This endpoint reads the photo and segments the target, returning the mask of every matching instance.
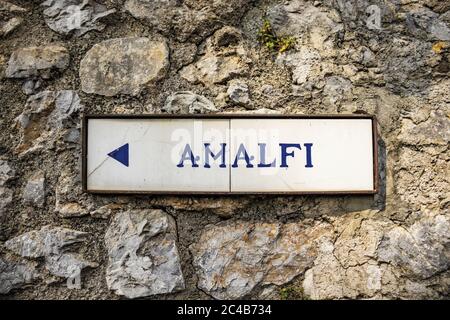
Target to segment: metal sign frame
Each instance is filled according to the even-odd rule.
[[[140,195],[373,195],[378,193],[379,184],[378,173],[378,142],[377,121],[376,116],[363,114],[312,115],[286,114],[242,114],[236,113],[225,114],[192,114],[187,115],[173,114],[157,114],[129,115],[107,114],[88,114],[82,116],[82,127],[81,131],[82,141],[82,186],[83,192],[91,194]],[[88,133],[88,123],[89,119],[370,119],[372,122],[372,140],[373,162],[373,174],[374,190],[330,191],[282,191],[274,192],[270,191],[264,192],[238,192],[234,191],[224,192],[193,191],[189,192],[185,191],[139,191],[89,190],[87,187],[87,155]]]

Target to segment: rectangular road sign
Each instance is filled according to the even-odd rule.
[[[160,115],[120,116],[104,115],[86,116],[83,121],[83,186],[85,191],[93,193],[235,194],[374,194],[377,188],[377,143],[376,122],[374,117],[361,115],[351,116],[246,115],[217,114],[213,115]]]

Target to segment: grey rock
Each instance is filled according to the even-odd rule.
[[[250,97],[248,85],[246,83],[239,81],[232,81],[229,86],[227,90],[227,93],[231,101],[237,104],[245,106],[248,106],[250,102]]]
[[[225,83],[229,80],[248,73],[250,60],[242,44],[242,35],[238,29],[229,27],[224,27],[213,34],[207,41],[205,54],[197,61],[187,66],[180,70],[180,76],[191,83],[201,83],[207,86],[211,86],[217,84]]]
[[[5,247],[16,254],[26,258],[39,258],[43,257],[45,260],[45,266],[49,273],[58,277],[67,278],[67,284],[69,289],[74,288],[79,289],[81,286],[81,270],[87,267],[97,267],[96,263],[90,262],[85,260],[79,255],[68,251],[70,250],[72,245],[84,242],[88,234],[87,233],[60,227],[43,226],[40,230],[31,231],[9,240],[5,242]]]
[[[296,52],[286,52],[277,56],[276,62],[280,65],[284,65],[291,69],[292,73],[292,79],[294,83],[300,85],[305,83],[310,82],[314,83],[321,74],[320,67],[321,57],[318,51],[308,47],[303,46]]]
[[[25,285],[31,283],[38,275],[35,269],[35,266],[31,263],[23,263],[5,259],[0,256],[0,294],[8,294],[12,290],[20,288]]]
[[[135,210],[118,213],[113,218],[105,236],[105,242],[108,253],[108,262],[106,274],[106,281],[109,289],[114,290],[117,294],[132,298],[175,292],[184,289],[184,282],[176,242],[176,233],[175,220],[160,210]]]
[[[5,242],[5,247],[21,257],[34,258],[45,257],[53,255],[58,255],[64,252],[70,245],[83,242],[86,238],[88,234],[87,233],[60,227],[45,226],[38,230],[34,230],[23,234],[17,237],[11,239]]]
[[[379,245],[378,250],[379,261],[388,262],[397,266],[407,269],[409,274],[425,279],[450,268],[450,252],[448,249],[450,246],[450,220],[448,216],[444,215],[436,215],[434,216],[426,216],[407,228],[401,227],[396,227],[386,233]]]
[[[327,54],[327,51],[331,53],[331,49],[333,49],[335,45],[337,33],[343,30],[343,25],[337,22],[338,18],[320,8],[313,6],[312,4],[302,0],[295,0],[285,3],[276,5],[268,9],[268,18],[271,24],[278,36],[292,36],[305,41],[314,48],[319,50],[323,50],[323,54]]]
[[[396,191],[398,195],[397,200],[403,201],[407,204],[408,210],[421,211],[425,208],[429,210],[436,210],[440,209],[440,203],[448,197],[447,187],[449,183],[448,176],[448,160],[431,155],[421,150],[417,150],[417,147],[414,143],[413,147],[401,147],[398,151],[399,156],[396,165],[396,172],[395,176],[396,182]],[[447,145],[434,144],[435,152],[439,152],[438,147],[445,149]],[[434,141],[432,143],[440,143],[440,137],[436,136],[434,139],[426,138]],[[421,134],[417,134],[417,144],[422,144]],[[432,163],[432,168],[429,167]]]
[[[65,168],[60,174],[55,192],[56,200],[55,207],[55,211],[60,216],[64,218],[80,217],[89,214],[89,209],[90,201],[86,199],[86,195],[82,191],[80,175],[69,168]]]
[[[78,254],[68,253],[64,253],[59,255],[51,255],[46,258],[46,268],[52,275],[68,279],[67,280],[67,287],[70,289],[81,289],[81,273],[83,269],[87,267],[94,268],[98,266],[98,264],[85,260],[82,256]]]
[[[2,23],[0,20],[0,37],[2,37],[6,36],[12,32],[16,29],[23,23],[23,19],[19,17],[14,17]]]
[[[12,189],[4,187],[0,187],[0,217],[2,217],[4,215],[6,207],[12,202],[13,198],[13,193]]]
[[[22,113],[16,119],[16,126],[19,128],[20,142],[15,151],[20,154],[24,154],[31,151],[41,150],[46,147],[50,147],[65,136],[67,132],[78,125],[76,119],[83,107],[77,93],[70,90],[64,90],[60,91],[44,91],[29,97]]]
[[[35,47],[30,47],[19,49],[13,52],[8,63],[8,66],[5,72],[6,77],[11,78],[21,78],[40,77],[44,79],[49,79],[54,71],[62,71],[68,67],[70,58],[68,50],[64,47],[57,45],[47,45],[49,46]]]
[[[205,97],[194,93],[190,91],[180,91],[172,94],[167,98],[164,106],[162,110],[169,113],[185,113],[183,114],[192,113],[203,113],[214,112],[218,110],[213,103]]]
[[[183,42],[190,40],[194,42],[199,42],[223,25],[225,21],[230,24],[237,24],[252,2],[245,0],[218,0],[214,1],[204,0],[189,0],[185,1],[173,0],[127,0],[124,5],[124,9],[136,18],[141,19],[167,36],[175,37],[178,41]]]
[[[42,83],[43,82],[39,79],[29,79],[25,81],[22,86],[22,91],[27,95],[31,95],[36,93],[36,92],[40,87]]]
[[[105,26],[101,21],[101,19],[115,12],[115,9],[108,10],[106,6],[91,0],[46,0],[41,5],[47,8],[43,12],[46,24],[54,31],[63,34],[68,34],[73,32],[75,36],[80,36],[92,30],[102,31]]]
[[[24,188],[23,193],[23,198],[26,203],[41,208],[45,205],[45,175],[43,171],[37,171],[28,181]]]
[[[202,234],[198,242],[190,247],[193,257],[193,264],[199,278],[198,287],[218,299],[233,299],[244,298],[253,292],[256,288],[271,285],[284,285],[307,270],[313,263],[317,252],[316,241],[331,232],[328,226],[318,226],[306,227],[296,223],[289,223],[284,225],[277,223],[251,223],[240,221],[241,222],[223,223],[208,226]]]
[[[15,170],[11,168],[8,161],[0,159],[0,186],[3,186],[9,181],[15,177]]]
[[[327,97],[327,102],[333,105],[341,101],[342,99],[350,97],[351,93],[352,86],[351,82],[347,79],[337,76],[332,76],[327,79],[323,90],[323,94]]]
[[[27,11],[26,9],[9,2],[8,1],[0,0],[0,12],[2,11],[18,13],[26,12]]]
[[[138,95],[144,88],[149,86],[164,77],[169,66],[169,49],[165,41],[152,41],[147,38],[118,38],[104,41],[93,46],[82,60],[80,66],[80,75],[82,90],[87,93],[93,93],[106,96],[114,96],[119,94]]]
[[[428,144],[441,145],[445,146],[450,140],[450,120],[446,115],[444,111],[439,109],[431,111],[426,120],[417,124],[416,125],[412,119],[403,119],[400,133],[398,137],[400,141],[407,145],[426,145]],[[416,113],[415,109],[413,113]]]
[[[408,12],[406,16],[406,24],[409,30],[413,35],[426,38],[432,40],[450,41],[450,28],[445,21],[442,21],[439,17],[439,15],[429,9],[421,7],[422,8]]]

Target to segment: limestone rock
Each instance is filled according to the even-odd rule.
[[[204,0],[187,1],[171,0],[127,0],[124,5],[124,9],[136,18],[141,19],[155,28],[167,36],[175,37],[178,41],[183,42],[190,40],[198,43],[217,29],[223,25],[223,20],[229,23],[238,22],[250,4],[249,0],[218,0],[214,1]]]
[[[97,267],[96,263],[86,261],[79,255],[69,252],[70,248],[73,244],[81,243],[85,241],[88,234],[87,233],[60,227],[45,226],[38,230],[31,231],[9,240],[5,242],[5,247],[16,254],[26,258],[39,258],[43,257],[45,260],[45,267],[51,274],[60,277],[67,278],[68,288],[80,288],[80,275],[82,270],[86,267]]]
[[[16,50],[11,56],[5,73],[7,78],[23,78],[40,77],[44,79],[49,79],[53,72],[63,71],[69,66],[69,52],[65,47],[58,45],[47,45],[49,46],[35,47],[28,47]]]
[[[291,69],[292,73],[292,81],[296,84],[302,85],[308,82],[314,83],[321,75],[320,65],[321,59],[319,52],[311,48],[303,46],[296,52],[286,52],[277,56],[276,64],[284,65]]]
[[[163,78],[169,66],[169,49],[165,41],[152,41],[147,38],[117,38],[104,41],[93,46],[82,60],[80,66],[80,75],[82,90],[87,93],[93,93],[106,96],[114,96],[120,94],[138,95],[145,88]]]
[[[19,236],[6,241],[5,246],[6,248],[23,257],[32,258],[46,257],[55,254],[59,254],[65,250],[70,245],[84,241],[87,234],[83,232],[60,227],[43,226],[40,230],[34,230],[23,234]]]
[[[94,268],[98,266],[98,264],[85,260],[81,255],[72,253],[63,253],[59,255],[51,255],[46,258],[46,269],[53,275],[58,277],[67,278],[67,285],[68,289],[81,289],[81,271],[87,267]]]
[[[64,90],[60,91],[44,91],[29,98],[23,112],[16,119],[16,124],[19,130],[20,138],[20,144],[16,147],[15,151],[20,154],[24,154],[31,151],[41,150],[45,147],[51,146],[65,135],[65,133],[76,125],[74,118],[83,108],[77,93],[70,90]]]
[[[23,19],[19,17],[14,17],[4,22],[1,22],[0,20],[0,37],[2,37],[6,36],[16,29],[23,23]]]
[[[450,252],[448,249],[450,245],[450,220],[448,216],[440,214],[433,216],[428,215],[418,221],[408,228],[396,227],[387,232],[380,243],[378,249],[379,260],[391,263],[403,268],[407,269],[410,274],[425,279],[450,268]]]
[[[13,198],[13,190],[9,188],[5,187],[0,187],[0,218],[4,215],[6,207],[12,202]]]
[[[27,284],[32,282],[38,275],[35,269],[35,266],[31,263],[23,263],[5,259],[0,256],[0,294],[8,294],[12,290],[19,288]]]
[[[55,207],[55,211],[60,216],[64,218],[79,217],[87,215],[90,209],[90,202],[86,199],[86,195],[82,193],[81,180],[79,175],[69,168],[65,168],[61,173],[58,179],[58,183],[55,192],[56,200]]]
[[[199,277],[198,286],[207,293],[218,299],[233,299],[244,298],[259,286],[274,285],[281,285],[289,282],[312,266],[317,253],[316,241],[332,231],[328,226],[314,226],[306,227],[296,223],[289,223],[284,225],[277,223],[258,223],[237,222],[233,223],[221,223],[207,227],[200,237],[199,241],[190,247],[193,257],[193,264]]]
[[[351,82],[347,79],[337,76],[332,76],[327,79],[322,93],[326,96],[325,102],[329,104],[334,105],[341,102],[344,98],[351,98],[351,93],[352,86]]]
[[[403,143],[409,145],[426,145],[428,144],[445,145],[450,141],[450,120],[446,115],[443,110],[432,110],[427,120],[420,123],[416,124],[410,119],[405,119],[403,120],[400,134],[398,138]]]
[[[11,167],[8,161],[0,159],[0,186],[3,186],[9,181],[15,177],[15,170],[11,168]]]
[[[373,221],[368,217],[373,217],[376,212],[366,211],[351,215],[335,221],[336,228],[339,235],[337,239],[324,237],[320,243],[317,257],[314,262],[313,267],[306,272],[303,284],[304,293],[312,299],[336,299],[364,297],[373,297],[380,294],[383,272],[376,262],[377,254],[377,247],[383,236],[384,230],[393,224],[386,221]]]
[[[343,31],[343,25],[333,20],[338,20],[337,16],[323,9],[327,7],[317,7],[302,0],[296,0],[283,4],[278,4],[268,9],[268,18],[271,24],[278,36],[292,36],[308,42],[315,50],[322,50],[323,54],[331,54],[339,32]]]
[[[441,20],[438,14],[424,7],[420,7],[419,9],[409,11],[406,17],[406,24],[408,29],[411,33],[417,37],[424,37],[422,38],[433,40],[450,41],[450,27],[445,23],[447,22]]]
[[[247,106],[250,104],[250,98],[248,85],[246,83],[239,81],[232,81],[229,86],[227,90],[227,93],[231,101],[235,103],[240,105]]]
[[[90,212],[90,215],[94,218],[103,219],[107,219],[112,216],[115,212],[121,209],[123,209],[123,206],[119,204],[111,203],[106,205],[105,205],[98,208]]]
[[[213,102],[212,102],[205,97],[194,93],[190,91],[180,91],[172,94],[167,98],[164,106],[162,110],[169,113],[181,113],[186,114],[214,112],[217,110]]]
[[[439,209],[441,201],[448,197],[449,174],[448,154],[445,151],[445,146],[443,146],[442,155],[443,159],[427,152],[414,150],[416,148],[402,147],[399,151],[399,158],[396,167],[396,172],[395,177],[397,182],[395,187],[399,199],[406,202],[410,210]],[[439,154],[439,149],[435,148],[432,152]],[[420,134],[416,137],[420,140]]]
[[[134,298],[174,292],[184,289],[184,282],[176,242],[176,233],[175,220],[160,210],[136,210],[118,213],[113,218],[105,236],[105,242],[108,253],[108,262],[106,276],[108,288],[115,291],[119,295],[123,295],[129,298]]]
[[[115,9],[110,10],[104,5],[91,0],[46,0],[41,5],[47,8],[43,12],[46,24],[54,31],[63,34],[68,34],[72,32],[77,36],[80,36],[92,30],[100,31],[104,29],[105,25],[100,22],[101,19],[115,12]]]
[[[8,161],[0,159],[0,219],[4,216],[6,208],[12,202],[13,198],[13,189],[6,187],[7,183],[15,177],[15,170],[11,168],[11,167]]]
[[[3,11],[19,13],[21,12],[25,12],[27,11],[26,9],[9,2],[4,0],[0,0],[0,12]]]
[[[206,52],[198,61],[183,68],[180,72],[181,77],[192,83],[201,83],[207,86],[224,83],[231,79],[241,75],[245,75],[248,71],[250,61],[244,48],[241,43],[242,37],[239,30],[229,27],[224,27],[216,32],[212,37],[208,38],[206,46]]]
[[[33,205],[42,208],[45,203],[45,177],[44,172],[38,171],[28,180],[26,185],[23,191],[23,198],[25,203]]]

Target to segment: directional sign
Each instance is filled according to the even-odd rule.
[[[377,160],[375,118],[367,116],[272,116],[224,115],[194,116],[153,115],[149,116],[88,116],[83,121],[83,182],[85,191],[96,193],[224,193],[329,193],[368,194],[376,192]]]

